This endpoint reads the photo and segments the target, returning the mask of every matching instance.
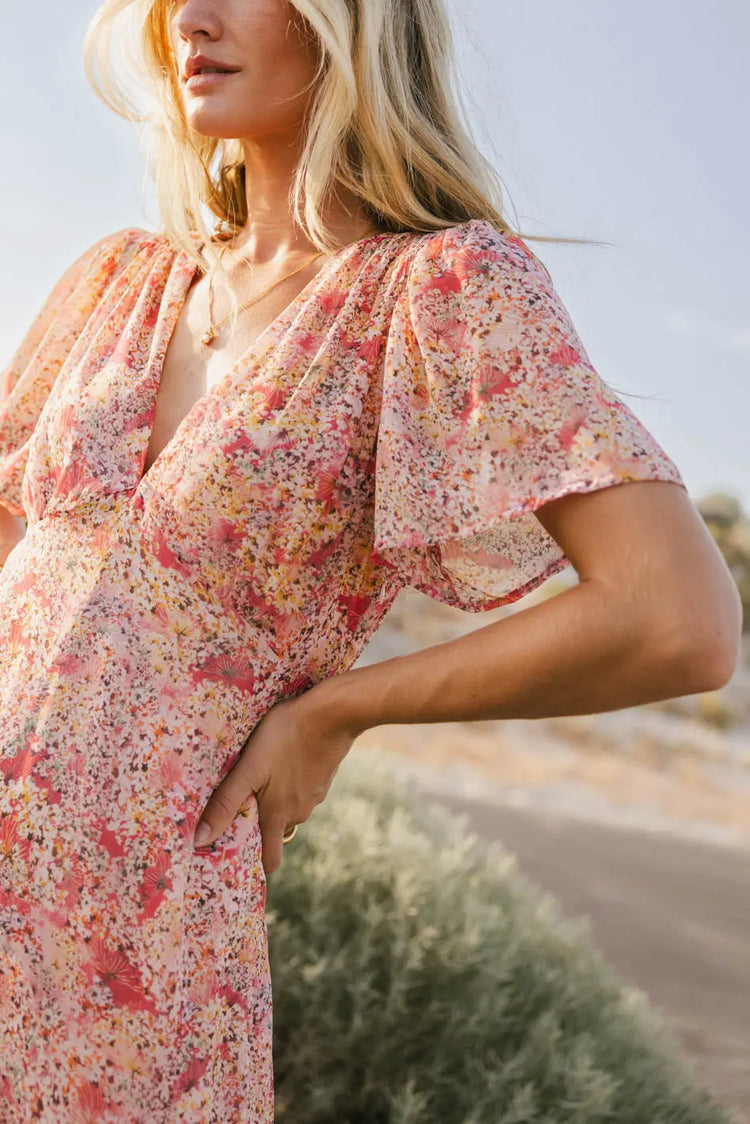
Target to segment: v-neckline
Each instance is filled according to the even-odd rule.
[[[198,268],[181,249],[176,253],[164,286],[154,331],[158,343],[156,349],[157,357],[149,377],[150,399],[146,432],[138,477],[132,495],[134,500],[151,474],[171,449],[191,415],[210,397],[220,392],[221,388],[235,376],[239,367],[248,364],[267,342],[268,338],[284,330],[287,322],[292,320],[301,306],[312,299],[318,289],[335,274],[336,268],[349,259],[353,251],[371,242],[408,236],[416,237],[416,232],[382,232],[348,244],[335,253],[262,331],[243,353],[218,380],[194,401],[148,469],[144,468],[154,424],[166,353],[187,299],[187,295]]]

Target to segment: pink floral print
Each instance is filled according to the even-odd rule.
[[[131,227],[101,239],[65,270],[3,373],[0,415],[0,502],[27,521],[27,534],[9,555],[0,578],[0,1121],[267,1124],[273,1119],[272,1010],[264,912],[266,891],[255,797],[207,852],[191,847],[196,818],[255,726],[274,703],[352,665],[405,585],[470,611],[514,601],[568,563],[532,512],[553,498],[635,480],[662,479],[685,487],[677,467],[593,368],[547,272],[521,239],[474,219],[438,234],[380,234],[346,247],[332,258],[221,380],[195,404],[148,472],[143,471],[164,354],[193,277],[193,264],[163,236]]]

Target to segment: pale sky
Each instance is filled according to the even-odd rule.
[[[628,0],[455,0],[451,3],[464,96],[473,135],[500,173],[506,189],[506,215],[526,233],[597,239],[611,245],[577,246],[528,243],[546,264],[594,365],[676,461],[694,498],[717,489],[734,492],[750,509],[750,236],[748,122],[750,115],[750,4],[745,0]],[[0,88],[0,132],[4,152],[0,213],[6,267],[0,279],[0,366],[7,362],[55,281],[74,258],[103,235],[128,226],[159,228],[134,126],[113,115],[90,90],[82,71],[81,44],[85,27],[98,6],[93,0],[39,0],[4,6],[5,80]]]

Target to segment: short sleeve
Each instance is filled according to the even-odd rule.
[[[0,503],[17,516],[24,517],[21,488],[27,461],[29,440],[66,358],[96,307],[127,247],[143,232],[137,228],[127,228],[103,238],[84,251],[65,271],[55,284],[9,362],[0,372]]]
[[[570,563],[561,547],[533,514],[542,504],[574,492],[590,492],[628,481],[665,480],[687,488],[677,467],[645,427],[595,370],[548,272],[520,237],[499,230],[486,220],[474,220],[425,239],[417,248],[396,301],[386,343],[375,474],[374,548],[404,582],[438,600],[469,611],[487,610],[518,599]]]

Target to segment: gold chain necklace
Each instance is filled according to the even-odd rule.
[[[200,338],[202,343],[208,346],[213,342],[218,328],[232,316],[231,312],[215,325],[212,320],[212,314],[213,292],[212,287],[213,271],[209,275],[208,294],[209,302],[209,326],[202,334]],[[238,312],[240,312],[258,300],[273,288],[308,266],[319,257],[324,255],[321,251],[290,273],[273,283],[239,307]]]

